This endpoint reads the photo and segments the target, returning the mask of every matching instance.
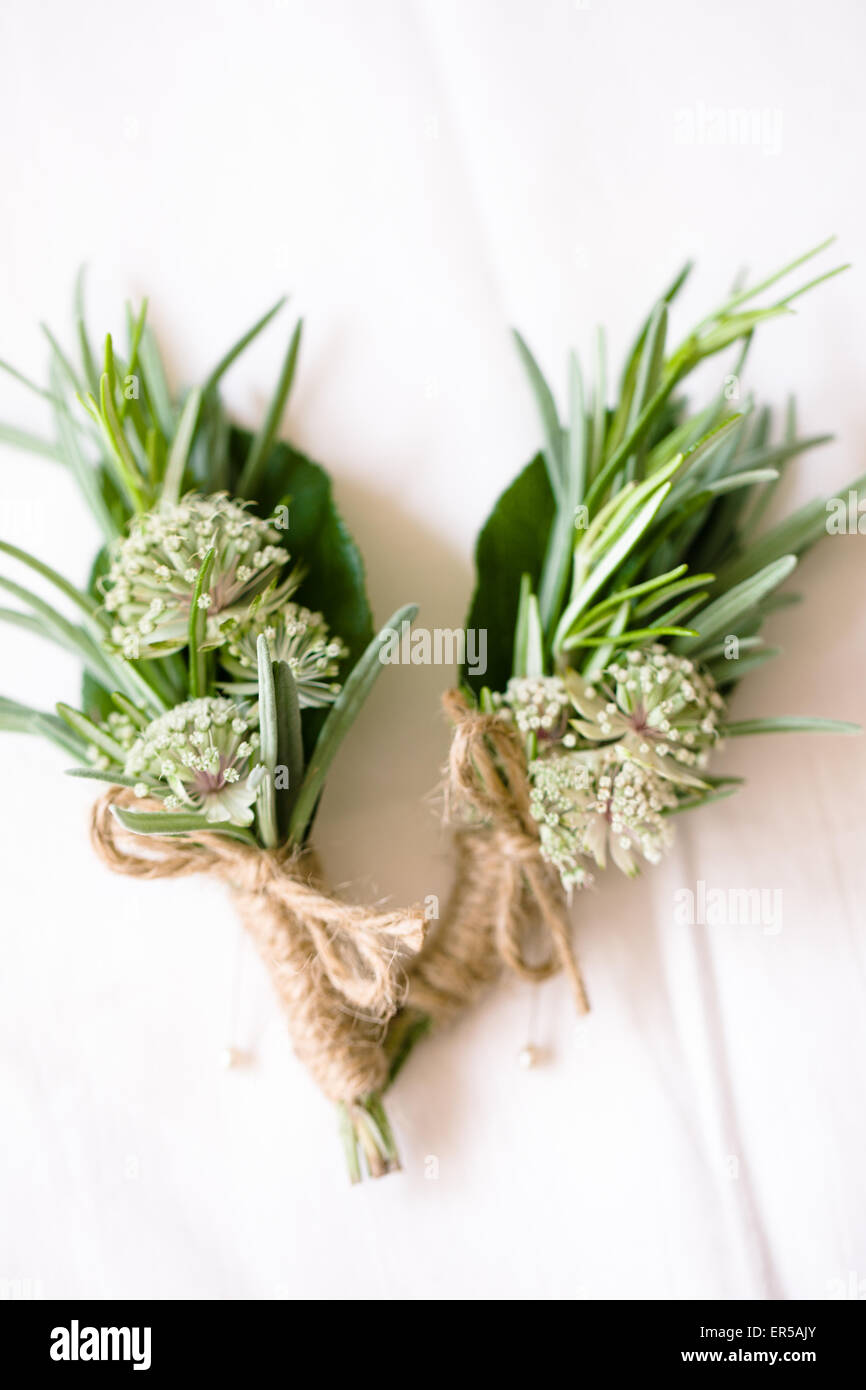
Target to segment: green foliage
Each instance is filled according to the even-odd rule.
[[[476,692],[485,684],[496,690],[503,689],[512,672],[514,640],[523,575],[528,575],[531,588],[536,592],[544,562],[548,541],[557,512],[544,460],[540,454],[518,476],[502,495],[479,535],[476,547],[477,582],[467,621],[467,627],[488,632],[487,670],[482,680],[465,671],[464,678]]]
[[[109,567],[109,548],[134,516],[165,500],[176,501],[191,490],[245,497],[255,514],[273,523],[301,576],[296,600],[322,616],[349,649],[342,666],[343,695],[332,710],[300,709],[292,673],[284,662],[272,663],[266,649],[260,667],[263,747],[270,772],[259,802],[257,823],[266,845],[308,832],[328,767],[380,668],[361,555],[335,504],[328,473],[278,437],[298,360],[302,324],[295,325],[273,397],[260,429],[254,434],[230,424],[217,393],[223,375],[284,305],[281,299],[227,350],[199,388],[178,397],[173,393],[147,318],[147,304],[126,307],[126,343],[121,350],[109,334],[99,355],[94,350],[85,321],[83,276],[78,278],[75,300],[76,352],[67,352],[49,328],[44,329],[50,350],[49,388],[42,388],[2,361],[0,367],[50,405],[55,440],[0,425],[0,443],[38,455],[69,470],[105,538],[86,585],[81,589],[33,556],[0,540],[0,552],[49,583],[59,603],[76,611],[77,622],[21,584],[0,574],[0,585],[21,607],[0,609],[0,620],[37,634],[78,655],[84,668],[80,711],[58,705],[58,716],[0,699],[0,728],[47,736],[83,765],[97,753],[100,767],[73,770],[124,785],[123,751],[104,726],[116,710],[140,725],[184,700],[215,692],[224,673],[206,641],[206,613],[196,602],[206,591],[213,553],[205,558],[191,603],[187,653],[130,661],[117,654],[110,640],[111,620],[102,607],[101,582]],[[202,827],[189,816],[128,812],[123,823],[144,833],[184,833]],[[278,765],[289,767],[289,786],[275,793],[273,773]]]
[[[721,634],[736,634],[744,645],[757,642],[764,619],[786,596],[773,593],[802,555],[826,532],[826,499],[815,500],[767,531],[760,524],[782,472],[794,457],[828,438],[800,438],[791,405],[782,440],[773,441],[771,415],[748,400],[735,412],[723,390],[699,408],[689,408],[680,388],[698,365],[729,348],[739,349],[732,373],[739,379],[754,331],[762,322],[789,314],[793,300],[846,267],[837,267],[759,308],[753,301],[829,245],[827,241],[755,285],[736,291],[671,350],[668,344],[668,311],[690,270],[688,265],[653,307],[636,338],[621,376],[618,400],[607,401],[604,340],[600,333],[595,386],[588,390],[574,354],[569,359],[569,423],[561,424],[553,395],[526,343],[517,334],[517,344],[538,409],[545,447],[499,498],[479,537],[476,553],[477,581],[467,623],[488,633],[488,666],[483,685],[502,692],[510,676],[528,674],[530,657],[538,671],[596,673],[618,649],[654,641],[708,661],[720,655],[711,646]],[[768,648],[742,664],[743,673],[774,653]],[[464,681],[480,697],[483,681],[465,670]],[[767,722],[754,721],[736,732],[763,731]],[[866,492],[866,477],[851,485],[860,496]],[[789,727],[806,728],[808,721],[793,721]]]
[[[324,469],[284,442],[274,444],[259,474],[258,493],[251,510],[264,518],[275,517],[281,522],[280,508],[285,508],[289,517],[284,542],[290,550],[293,561],[303,566],[303,577],[298,592],[299,602],[322,614],[332,630],[339,633],[349,649],[349,665],[354,664],[373,636],[372,616],[366,596],[364,564],[359,551],[335,505],[330,478]],[[232,427],[229,442],[229,489],[233,495],[255,442],[248,431]]]

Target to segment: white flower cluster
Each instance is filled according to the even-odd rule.
[[[591,880],[587,860],[605,868],[608,857],[628,876],[637,873],[637,855],[655,864],[672,840],[666,817],[684,790],[706,787],[700,776],[720,738],[719,721],[725,705],[711,678],[690,661],[658,645],[621,654],[589,681],[570,671],[559,677],[512,679],[501,701],[523,735],[535,734],[537,755],[530,761],[531,811],[537,821],[545,859],[557,867],[566,887],[580,886]]]
[[[718,722],[724,703],[710,678],[699,671],[693,662],[657,646],[632,650],[609,665],[600,677],[588,682],[571,672],[567,678],[568,692],[581,718],[572,723],[581,738],[593,743],[617,741],[633,756],[667,777],[692,784],[696,779],[687,769],[706,767],[712,747],[719,742]]]
[[[124,770],[128,777],[136,779],[135,793],[141,797],[162,797],[166,810],[192,810],[203,812],[210,821],[245,826],[253,821],[253,805],[266,769],[256,758],[260,742],[257,721],[242,706],[227,698],[208,697],[186,701],[155,720],[144,730],[128,752]]]
[[[560,677],[513,677],[508,683],[504,696],[500,697],[502,704],[510,711],[520,732],[525,735],[534,733],[543,739],[559,739],[566,736],[568,717],[572,707],[568,692]]]
[[[651,863],[657,863],[673,837],[662,813],[676,805],[677,797],[671,783],[611,748],[585,752],[567,751],[534,760],[530,766],[532,788],[530,810],[539,825],[539,833],[545,858],[557,868],[566,888],[585,886],[592,878],[585,861],[591,860],[604,870],[609,852],[614,863],[631,878],[638,872],[636,853]]]
[[[165,504],[132,519],[128,536],[114,543],[108,573],[101,583],[105,609],[115,617],[110,638],[126,659],[166,655],[187,645],[192,602],[201,564],[211,547],[216,553],[206,589],[197,602],[207,613],[206,646],[220,646],[228,630],[244,618],[253,599],[262,594],[261,604],[272,611],[282,605],[298,582],[295,575],[276,587],[276,578],[290,556],[278,543],[278,532],[224,494],[205,496],[191,494],[177,504]]]
[[[256,694],[257,638],[262,633],[267,637],[272,659],[285,661],[291,669],[298,690],[299,704],[303,707],[320,707],[332,702],[341,688],[335,680],[340,662],[349,652],[340,638],[332,637],[322,615],[294,603],[289,603],[275,616],[257,615],[249,625],[240,627],[229,638],[222,654],[223,666],[238,679],[224,687],[236,695]]]

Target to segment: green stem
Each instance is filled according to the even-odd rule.
[[[427,1015],[410,1007],[399,1012],[390,1025],[385,1045],[390,1064],[388,1080],[386,1089],[391,1086],[402,1069],[415,1046],[432,1028],[432,1019]]]
[[[359,1183],[363,1177],[359,1158],[357,1138],[348,1105],[344,1102],[339,1102],[337,1107],[340,1134],[344,1145],[346,1160],[350,1181],[353,1185]]]
[[[339,1127],[344,1146],[350,1180],[354,1185],[362,1180],[361,1154],[370,1177],[380,1177],[401,1168],[396,1142],[384,1106],[383,1095],[392,1084],[416,1044],[431,1029],[432,1021],[429,1016],[411,1008],[406,1008],[398,1013],[390,1026],[385,1046],[390,1065],[388,1078],[382,1092],[376,1093],[352,1103],[342,1102],[338,1104]]]
[[[361,1154],[369,1175],[375,1179],[400,1169],[400,1162],[393,1134],[380,1096],[374,1095],[352,1102],[341,1102],[338,1106],[339,1126],[345,1150],[350,1181],[354,1184],[362,1180]]]

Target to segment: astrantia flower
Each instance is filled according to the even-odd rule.
[[[673,838],[663,813],[678,803],[671,783],[630,758],[621,759],[612,748],[588,752],[554,751],[530,763],[531,793],[530,811],[538,823],[543,856],[558,869],[565,887],[583,886],[592,879],[586,861],[592,860],[601,868],[606,867],[608,851],[615,864],[631,878],[638,873],[637,854],[655,865]]]
[[[229,699],[209,697],[187,701],[156,719],[144,730],[127,755],[125,766],[126,776],[136,779],[136,791],[139,796],[161,796],[167,809],[203,811],[209,821],[245,826],[253,822],[253,804],[266,769],[256,758],[260,740],[256,722],[243,707]]]
[[[340,691],[340,684],[333,679],[339,671],[339,663],[349,652],[341,639],[331,636],[322,615],[293,603],[288,603],[275,616],[262,616],[257,612],[251,624],[243,624],[230,636],[222,654],[222,663],[238,680],[226,685],[226,689],[237,695],[253,695],[257,693],[257,638],[262,633],[267,637],[272,659],[285,661],[291,669],[298,689],[299,704],[303,707],[320,707],[332,702]]]
[[[673,780],[694,784],[701,780],[688,770],[705,768],[710,751],[720,738],[718,723],[724,703],[710,677],[700,672],[692,661],[655,646],[622,654],[599,676],[588,681],[571,671],[564,677],[572,700],[580,718],[571,722],[581,739],[593,743],[613,743],[649,768]]]
[[[207,613],[205,647],[219,646],[235,623],[249,611],[251,600],[269,590],[265,602],[270,611],[282,604],[299,581],[295,574],[278,586],[274,583],[290,555],[278,543],[279,533],[224,494],[204,496],[191,494],[178,504],[164,504],[131,520],[128,536],[115,543],[107,576],[102,580],[104,606],[115,618],[110,638],[125,657],[133,659],[167,654],[181,649],[187,642],[192,601],[199,570],[210,547],[216,549],[206,591],[197,602]]]
[[[564,682],[558,677],[515,677],[509,680],[505,693],[501,698],[503,705],[510,710],[519,731],[525,735],[536,733],[539,739],[557,740],[568,734],[568,715],[571,710],[571,701]]]

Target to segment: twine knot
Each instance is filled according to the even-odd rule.
[[[530,792],[524,752],[516,731],[501,715],[472,710],[459,690],[451,690],[443,698],[443,708],[454,726],[446,782],[446,813],[457,826],[457,876],[441,930],[414,964],[410,985],[410,1003],[441,1021],[471,1003],[482,988],[493,980],[503,964],[523,979],[539,981],[562,969],[567,974],[579,1013],[588,1013],[589,1005],[582,976],[572,947],[567,905],[559,878],[544,860],[537,825],[530,811]],[[539,938],[548,948],[537,961]]]

